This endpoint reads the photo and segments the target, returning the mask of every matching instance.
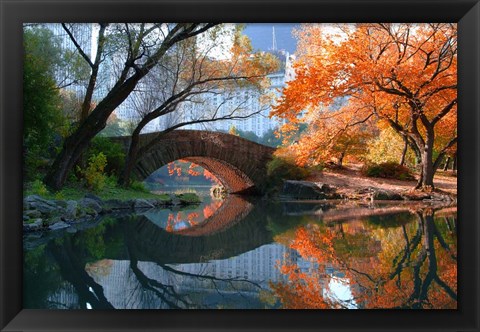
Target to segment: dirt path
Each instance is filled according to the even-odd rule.
[[[331,170],[327,169],[314,175],[307,179],[309,181],[328,184],[337,188],[337,192],[348,195],[363,189],[370,187],[392,191],[399,193],[411,190],[415,187],[417,181],[411,181],[366,177],[361,174],[359,170],[354,167],[352,168],[345,168],[337,170]],[[434,184],[437,189],[457,196],[457,178],[450,173],[438,172],[434,179]]]

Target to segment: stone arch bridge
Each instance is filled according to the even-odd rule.
[[[143,180],[155,171],[168,163],[181,159],[192,162],[203,167],[216,176],[230,193],[253,193],[263,191],[265,185],[267,164],[271,159],[275,149],[242,138],[234,135],[224,133],[198,130],[176,130],[159,137],[157,133],[140,134],[139,147],[151,145],[147,152],[139,156],[132,175],[139,180]],[[127,151],[130,143],[130,137],[111,138],[116,141],[120,141]]]

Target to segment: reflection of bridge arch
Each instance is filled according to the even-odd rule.
[[[206,234],[201,234],[195,230],[196,235],[167,232],[164,228],[159,227],[143,216],[136,220],[124,222],[126,227],[124,233],[133,249],[139,261],[150,261],[165,264],[169,263],[173,264],[205,262],[214,259],[224,259],[241,254],[273,241],[271,233],[267,230],[265,222],[260,219],[256,212],[256,207],[252,209],[247,215],[238,216],[232,220],[230,224],[225,221],[222,229],[217,228],[214,233],[207,234],[207,228],[200,228]],[[115,259],[124,259],[128,258],[128,253],[122,253],[108,258]]]
[[[230,227],[243,219],[251,212],[253,205],[241,197],[234,195],[230,195],[212,215],[200,223],[191,227],[184,228],[171,232],[173,233],[188,236],[208,236],[222,231]]]
[[[262,190],[265,184],[266,174],[266,164],[271,159],[274,149],[233,135],[216,132],[189,130],[177,130],[166,134],[159,138],[157,133],[152,133],[140,135],[140,147],[154,142],[148,152],[140,156],[133,171],[133,175],[142,180],[161,167],[176,160],[182,159],[190,161],[203,167],[215,175],[230,192],[235,193],[255,190]],[[129,144],[129,137],[120,138],[126,148]]]

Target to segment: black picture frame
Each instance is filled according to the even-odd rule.
[[[256,1],[227,0],[91,1],[30,0],[24,1],[0,0],[1,47],[0,178],[0,267],[0,328],[4,331],[190,331],[202,330],[297,331],[303,330],[338,331],[479,331],[479,325],[479,227],[480,155],[479,142],[480,116],[479,98],[480,92],[480,0],[410,0],[370,1],[354,0],[305,1],[264,0]],[[459,252],[458,309],[425,311],[369,310],[352,311],[330,310],[272,310],[186,311],[182,310],[166,311],[148,310],[84,311],[30,310],[22,309],[22,51],[22,22],[91,22],[110,21],[142,22],[159,20],[169,21],[269,22],[458,22],[459,38],[459,87],[458,212]]]

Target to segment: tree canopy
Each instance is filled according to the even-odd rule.
[[[390,127],[408,140],[409,145],[421,158],[421,175],[417,187],[433,188],[433,176],[445,154],[456,147],[457,137],[457,32],[455,24],[380,24],[339,25],[334,29],[319,25],[304,25],[297,33],[299,39],[298,58],[294,66],[296,75],[295,79],[289,82],[280,101],[271,115],[287,118],[290,122],[288,130],[298,121],[307,119],[319,129],[299,142],[303,146],[301,158],[308,159],[311,154],[316,155],[320,149],[330,152],[347,137],[360,137],[366,125],[375,124],[379,129]]]

